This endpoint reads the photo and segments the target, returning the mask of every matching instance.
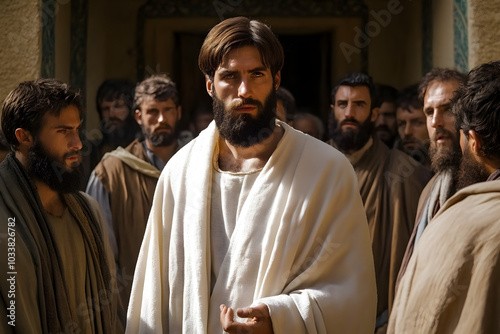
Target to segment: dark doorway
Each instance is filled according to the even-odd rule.
[[[278,37],[284,49],[285,55],[285,63],[282,73],[282,80],[281,85],[289,90],[294,95],[299,111],[312,113],[319,117],[326,123],[330,103],[329,94],[331,88],[330,69],[331,54],[330,49],[331,33],[321,33],[305,35],[287,35],[278,33]],[[211,100],[205,89],[204,78],[198,67],[198,54],[206,34],[178,32],[175,36],[174,65],[174,70],[171,74],[173,79],[177,83],[183,108],[183,124],[187,125],[195,109],[204,106],[210,106]]]
[[[289,90],[295,97],[299,112],[308,112],[317,115],[325,122],[327,117],[330,103],[329,94],[331,88],[330,67],[330,58],[331,60],[330,47],[331,33],[317,33],[319,34],[297,35],[288,35],[280,34],[278,37],[284,49],[285,55],[285,63],[282,72],[282,81],[281,85]]]

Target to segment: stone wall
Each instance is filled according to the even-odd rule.
[[[468,2],[468,18],[469,40],[469,68],[471,69],[483,63],[500,59],[500,38],[498,30],[500,26],[500,2],[497,0],[474,0]]]
[[[0,25],[2,32],[0,35],[0,99],[2,103],[10,91],[23,81],[37,79],[41,73],[41,43],[42,19],[41,2],[38,0],[18,0],[2,2],[2,8],[0,12]]]

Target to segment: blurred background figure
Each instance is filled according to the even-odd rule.
[[[279,87],[276,92],[277,97],[277,101],[276,116],[278,119],[291,125],[293,123],[294,117],[297,111],[295,99],[291,92],[285,88]]]
[[[322,141],[324,137],[325,128],[323,123],[320,118],[312,114],[308,113],[297,113],[294,118],[292,126],[296,129],[305,133]]]
[[[100,146],[101,156],[119,146],[126,147],[135,139],[140,137],[141,130],[134,118],[133,111],[133,100],[135,85],[127,81],[111,79],[106,81],[99,87],[96,98],[96,107],[101,121],[102,141]]]
[[[155,189],[161,172],[166,164],[182,145],[179,138],[179,125],[182,113],[182,109],[179,101],[179,94],[175,83],[168,77],[161,75],[153,75],[138,84],[135,90],[134,106],[135,120],[140,126],[144,135],[144,140],[135,139],[131,144],[124,148],[120,147],[106,154],[91,174],[86,191],[90,195],[95,198],[100,205],[117,266],[117,275],[120,280],[120,292],[122,301],[127,307],[135,267],[150,210]]]
[[[88,180],[92,171],[102,158],[104,154],[113,150],[120,146],[127,147],[134,139],[141,138],[141,129],[135,120],[133,110],[133,100],[135,85],[125,80],[115,79],[111,79],[103,82],[98,89],[96,96],[96,107],[100,120],[100,137],[93,137],[82,138],[84,147],[82,151],[83,158],[84,178],[84,184]]]
[[[429,136],[427,128],[426,117],[423,111],[423,105],[418,96],[418,84],[407,87],[402,90],[396,102],[397,107],[397,111],[396,115],[398,132],[401,141],[398,148],[402,150],[413,158],[429,168],[431,164],[428,152],[429,146]]]
[[[389,148],[393,148],[398,138],[398,133],[396,117],[396,100],[399,92],[392,86],[378,84],[375,85],[374,110],[379,113],[375,123],[375,133]]]
[[[197,137],[201,131],[205,129],[210,123],[214,119],[214,115],[210,104],[205,104],[207,103],[199,102],[195,110],[193,111],[191,121],[189,125],[189,129],[194,137]]]

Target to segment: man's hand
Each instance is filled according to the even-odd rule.
[[[220,307],[220,321],[224,331],[231,334],[273,334],[272,322],[269,313],[267,305],[263,304],[260,304],[254,307],[239,308],[236,313],[241,318],[248,318],[247,322],[234,322],[234,313],[232,309],[223,304]]]

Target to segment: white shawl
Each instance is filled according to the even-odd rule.
[[[238,303],[241,297],[252,293],[254,304],[265,303],[269,308],[275,333],[373,333],[375,320],[376,292],[373,261],[367,223],[354,172],[351,165],[342,154],[330,146],[280,123],[286,132],[258,177],[243,207],[231,239],[228,251],[212,294],[210,295],[210,224],[212,157],[218,133],[213,121],[210,126],[172,158],[163,171],[158,184],[136,269],[128,313],[127,333],[211,333],[219,318],[219,306],[222,302],[233,308],[249,306]],[[250,277],[255,280],[255,291],[249,291],[241,284]],[[266,229],[253,227],[266,223]]]

